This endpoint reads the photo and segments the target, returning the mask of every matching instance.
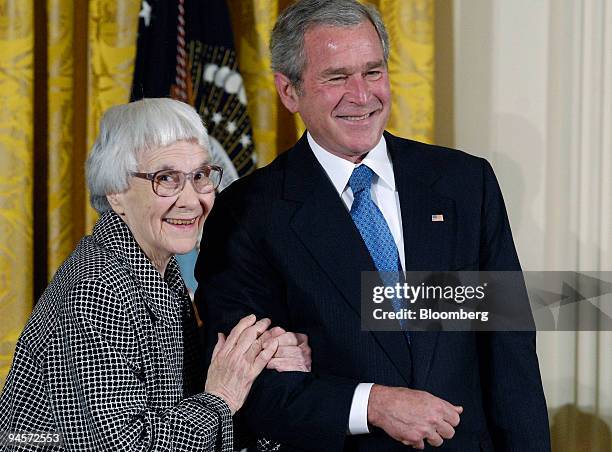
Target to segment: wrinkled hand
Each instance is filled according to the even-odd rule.
[[[268,318],[257,321],[255,315],[250,315],[241,319],[226,338],[222,333],[218,334],[219,339],[213,351],[211,364],[208,371],[205,391],[223,398],[229,406],[233,415],[243,405],[254,380],[266,366],[278,348],[279,341],[273,337],[267,339],[265,346],[260,337],[271,324]]]
[[[308,339],[307,335],[299,333],[286,332],[282,327],[275,327],[265,332],[260,338],[264,342],[264,347],[268,340],[276,339],[279,344],[277,351],[269,362],[266,367],[280,372],[289,371],[311,372],[311,350],[308,344]]]
[[[424,441],[435,447],[442,445],[444,439],[451,439],[455,433],[454,427],[458,426],[463,408],[452,404],[427,392],[403,388],[374,385],[371,390],[368,405],[368,422],[383,429],[390,436],[406,445],[419,449],[424,449]]]

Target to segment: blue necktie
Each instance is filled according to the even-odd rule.
[[[397,247],[387,223],[382,213],[371,198],[371,185],[374,172],[367,165],[360,165],[354,169],[348,183],[353,193],[354,199],[350,212],[352,218],[374,262],[376,269],[380,272],[392,272],[394,275],[381,275],[385,285],[395,285],[400,279],[396,276],[401,269]],[[400,310],[402,306],[401,300],[394,298],[392,302],[393,307],[396,312]],[[400,321],[400,325],[404,326],[404,321]],[[409,340],[408,332],[404,333]]]

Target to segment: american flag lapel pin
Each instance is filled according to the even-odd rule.
[[[431,221],[434,222],[442,222],[444,221],[444,217],[443,214],[435,214],[431,216]]]

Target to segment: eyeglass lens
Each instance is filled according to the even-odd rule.
[[[196,192],[204,194],[214,191],[219,186],[221,173],[214,168],[203,167],[187,175],[181,171],[171,170],[165,170],[157,172],[154,178],[154,184],[155,192],[161,196],[171,196],[175,194],[184,187],[185,179],[188,175]]]

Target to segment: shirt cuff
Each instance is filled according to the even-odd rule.
[[[348,429],[348,433],[351,435],[365,434],[370,433],[367,420],[367,414],[369,395],[372,387],[375,383],[359,383],[356,387],[352,400],[349,416]]]

